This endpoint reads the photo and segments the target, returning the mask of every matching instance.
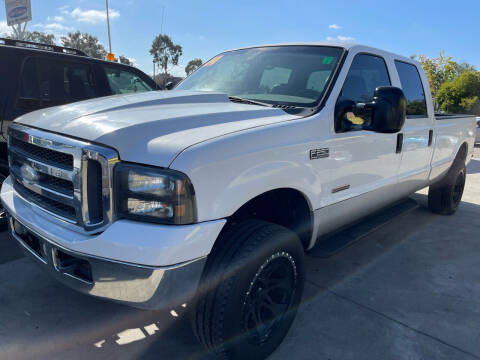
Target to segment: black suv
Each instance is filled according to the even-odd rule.
[[[157,85],[148,75],[133,67],[117,63],[91,58],[83,52],[75,49],[16,40],[0,38],[0,121],[1,125],[0,140],[0,185],[8,175],[8,159],[6,137],[8,124],[22,114],[39,109],[97,97],[155,90],[159,89]],[[6,216],[0,204],[0,226],[6,224]]]

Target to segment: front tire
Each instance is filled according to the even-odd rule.
[[[430,186],[428,197],[428,208],[434,213],[444,215],[450,215],[456,212],[461,201],[463,194],[466,178],[466,168],[464,162],[458,162],[453,164],[453,165],[444,179],[437,184]]]
[[[227,359],[246,359],[250,360],[264,359],[276,349],[287,333],[295,317],[303,290],[305,273],[303,248],[296,234],[281,226],[257,220],[249,220],[232,226],[223,232],[218,243],[208,258],[193,315],[193,329],[198,339],[204,346]]]

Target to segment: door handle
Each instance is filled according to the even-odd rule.
[[[430,129],[429,132],[428,146],[430,147],[432,145],[433,139],[433,129]]]
[[[397,154],[401,153],[403,145],[403,133],[398,133],[397,136],[396,152]]]

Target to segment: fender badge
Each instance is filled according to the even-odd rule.
[[[311,149],[310,152],[310,160],[318,159],[323,158],[329,157],[329,149],[327,148],[321,148],[319,149]]]

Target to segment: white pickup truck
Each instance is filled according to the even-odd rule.
[[[301,298],[305,274],[304,254],[331,233],[429,185],[429,209],[440,214],[453,214],[460,203],[465,181],[465,167],[472,155],[475,135],[475,118],[467,116],[435,116],[427,80],[420,64],[411,59],[364,46],[320,43],[260,46],[230,51],[217,55],[172,90],[102,98],[36,111],[18,118],[8,129],[10,177],[2,184],[1,199],[10,216],[11,233],[33,259],[63,283],[85,293],[142,308],[157,309],[185,304],[192,309],[194,330],[201,343],[231,359],[261,359],[269,355],[286,336]]]

